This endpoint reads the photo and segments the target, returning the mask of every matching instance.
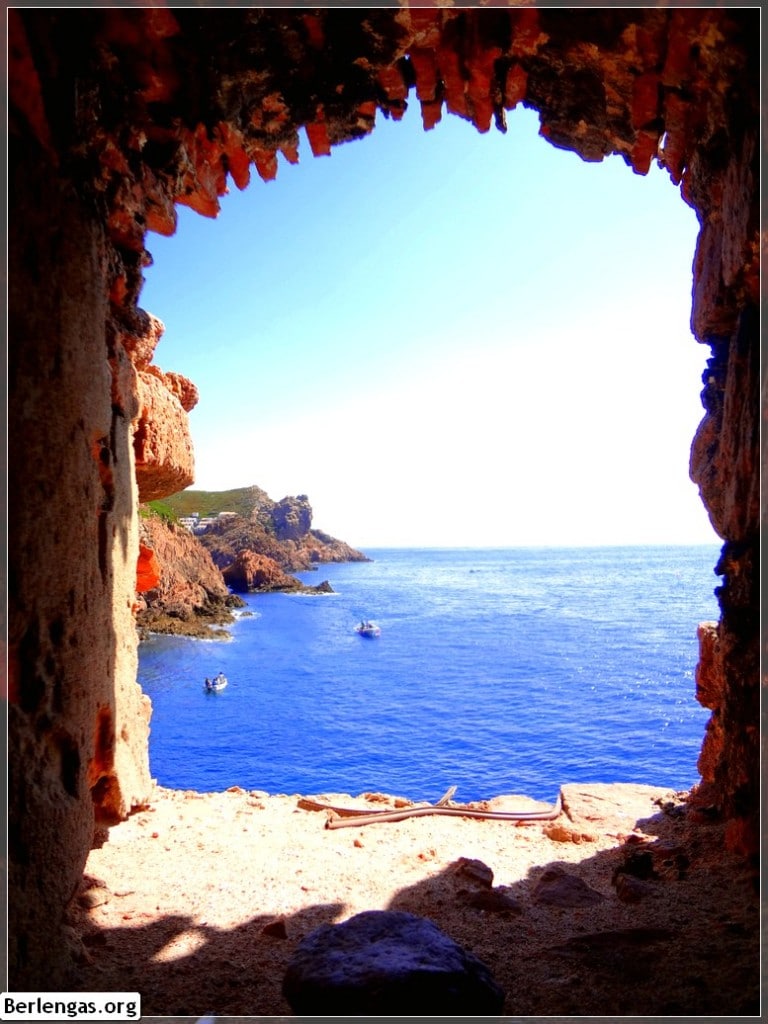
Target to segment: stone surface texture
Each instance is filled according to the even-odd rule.
[[[272,501],[265,492],[260,492],[258,504],[249,515],[233,515],[214,522],[199,536],[202,544],[209,550],[216,565],[223,570],[233,565],[242,552],[248,551],[268,557],[287,573],[311,569],[328,562],[367,561],[367,556],[360,551],[320,530],[312,528],[312,508],[306,495],[284,497],[279,501]]]
[[[146,503],[183,489],[194,482],[194,455],[187,414],[197,401],[196,389],[180,375],[164,374],[152,366],[137,372],[137,387],[139,403],[139,414],[134,426],[134,450],[139,500]]]
[[[300,590],[304,587],[297,579],[286,574],[273,559],[246,549],[239,552],[235,559],[223,572],[223,576],[229,586],[237,592],[259,592]]]
[[[387,9],[10,8],[8,12],[9,250],[9,594],[9,824],[10,988],[55,990],[71,959],[62,916],[90,848],[96,816],[126,815],[147,798],[147,708],[136,683],[135,589],[138,555],[136,435],[143,494],[178,488],[193,470],[183,428],[192,386],[150,370],[149,352],[160,328],[139,307],[147,232],[173,233],[176,203],[213,217],[227,188],[275,177],[279,154],[295,163],[303,129],[314,157],[369,134],[379,113],[397,120],[415,95],[427,130],[447,114],[468,118],[482,135],[522,102],[539,110],[542,137],[591,161],[618,152],[637,174],[658,159],[702,224],[694,264],[692,324],[698,340],[712,349],[702,389],[704,416],[691,452],[691,470],[722,543],[717,641],[702,648],[709,676],[718,675],[717,739],[704,758],[708,802],[731,822],[726,841],[749,855],[758,849],[759,793],[759,236],[760,28],[758,8],[673,7],[574,9],[523,7],[466,9],[443,6]]]
[[[216,626],[233,621],[233,606],[242,602],[232,598],[222,576],[205,548],[185,528],[172,524],[166,524],[156,516],[140,520],[140,567],[145,563],[155,570],[154,576],[147,571],[136,618],[138,627],[143,631],[183,633],[205,637],[220,634]]]
[[[477,1016],[501,1014],[504,1003],[504,993],[483,963],[444,933],[429,919],[407,912],[372,910],[354,916],[340,924],[321,926],[304,939],[293,954],[284,978],[283,991],[294,1012],[306,1016],[350,1015],[373,1016],[393,1015],[410,1016],[472,1015]]]
[[[301,495],[295,498],[287,497],[276,503],[271,512],[277,539],[281,541],[290,540],[298,540],[303,537],[309,532],[312,522],[312,509],[306,496]]]

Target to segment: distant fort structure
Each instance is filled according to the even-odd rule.
[[[214,516],[210,516],[201,518],[198,512],[191,513],[189,516],[179,517],[178,521],[180,525],[195,534],[203,533],[210,526],[216,522],[236,517],[237,513],[228,511],[223,511]]]

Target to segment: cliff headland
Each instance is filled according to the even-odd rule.
[[[306,585],[290,573],[318,568],[323,563],[370,560],[366,555],[312,526],[312,509],[306,494],[274,501],[261,488],[253,486],[220,492],[185,490],[162,500],[142,505],[139,567],[136,604],[137,624],[141,633],[156,632],[206,637],[221,635],[225,625],[233,621],[237,610],[245,605],[239,593],[289,592],[318,593],[333,592],[327,580],[314,586]]]

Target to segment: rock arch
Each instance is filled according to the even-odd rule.
[[[534,7],[317,9],[160,7],[61,10],[9,9],[9,384],[9,868],[11,989],[50,989],[67,985],[66,906],[77,884],[99,820],[118,820],[146,800],[150,784],[147,757],[148,706],[136,684],[136,646],[132,615],[139,553],[136,498],[169,494],[192,481],[193,457],[185,419],[197,396],[193,384],[151,363],[163,326],[139,308],[146,231],[173,233],[177,202],[213,216],[229,180],[242,189],[252,174],[273,178],[279,153],[296,160],[298,131],[304,128],[314,156],[371,132],[377,111],[397,120],[415,96],[427,130],[448,113],[471,120],[480,132],[504,127],[507,114],[520,102],[539,110],[543,137],[592,161],[617,152],[640,175],[658,157],[702,224],[695,258],[692,323],[697,340],[712,346],[702,396],[705,415],[692,446],[691,470],[722,544],[719,623],[703,629],[697,680],[701,701],[713,711],[701,754],[702,791],[731,820],[730,841],[747,854],[757,849],[759,774],[758,622],[759,442],[758,312],[759,12],[756,8],[539,9]]]

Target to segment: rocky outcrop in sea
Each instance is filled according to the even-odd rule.
[[[233,561],[223,572],[223,576],[228,586],[237,592],[276,592],[333,593],[330,585],[326,580],[316,586],[308,586],[302,583],[295,577],[285,573],[273,559],[249,550],[241,550]]]
[[[321,563],[371,561],[366,555],[347,544],[311,526],[313,513],[307,495],[298,495],[275,502],[264,495],[249,515],[232,515],[213,521],[200,536],[201,542],[210,553],[215,564],[223,570],[232,564],[241,552],[248,551],[271,558],[286,572],[304,571],[318,567]]]
[[[140,529],[140,555],[137,575],[136,620],[141,635],[154,632],[206,637],[221,635],[244,603],[240,593],[291,592],[318,594],[334,592],[327,580],[313,586],[303,583],[290,573],[316,568],[323,563],[371,560],[361,552],[319,530],[311,529],[312,509],[305,494],[275,502],[258,487],[233,492],[255,503],[248,514],[226,514],[214,517],[203,531],[195,533],[147,508]],[[167,501],[172,510],[174,505],[174,496]]]
[[[245,606],[241,597],[231,594],[220,571],[213,562],[209,553],[192,534],[182,527],[153,516],[141,520],[139,571],[137,575],[136,623],[141,636],[149,632],[168,633],[204,637],[220,635],[223,626],[234,621],[236,609]]]

